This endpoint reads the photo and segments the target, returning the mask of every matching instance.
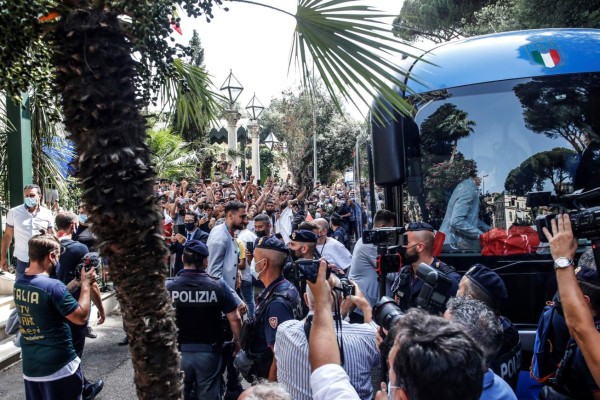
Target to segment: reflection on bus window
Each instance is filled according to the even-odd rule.
[[[421,96],[415,105],[418,110],[413,122],[405,127],[405,145],[407,153],[408,182],[418,182],[405,190],[404,215],[406,222],[425,220],[446,235],[444,251],[481,251],[479,236],[493,228],[506,230],[514,226],[532,226],[536,215],[548,212],[543,206],[533,209],[526,207],[526,193],[533,191],[550,191],[557,195],[567,194],[579,189],[589,190],[600,186],[600,115],[600,74],[579,74],[495,82],[438,91]]]

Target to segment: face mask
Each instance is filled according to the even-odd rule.
[[[181,209],[178,211],[179,215],[185,216],[184,215],[186,214],[186,210],[185,209]]]
[[[321,218],[322,217],[321,214],[322,213],[316,212],[315,215],[316,218]]]
[[[265,237],[266,235],[266,231],[255,231],[255,233],[258,238]]]
[[[80,223],[85,224],[87,220],[88,216],[85,214],[79,214],[78,216]]]
[[[415,247],[417,245],[413,245],[413,246],[406,248],[408,247],[399,247],[399,251],[398,251],[402,259],[402,263],[405,265],[414,263],[415,262],[419,259],[419,255],[416,251],[414,254],[410,255],[407,254],[408,249]]]
[[[33,208],[37,206],[38,202],[37,198],[26,197],[24,202],[27,207],[29,208]]]
[[[185,223],[185,227],[188,232],[190,232],[194,230],[195,228],[195,223]]]
[[[259,277],[262,272],[266,269],[266,258],[264,258],[255,263],[255,268],[251,273],[253,277],[255,280],[259,280]],[[265,261],[265,267],[260,271],[256,271],[256,266],[263,261]]]

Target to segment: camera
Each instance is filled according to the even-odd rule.
[[[340,278],[341,285],[341,289],[340,290],[343,296],[343,298],[347,298],[349,296],[355,295],[356,293],[356,288],[354,284],[350,282],[351,281],[347,278]]]
[[[404,314],[396,302],[392,299],[384,295],[373,307],[372,313],[373,315],[373,320],[380,326],[389,331],[395,326],[397,322]]]
[[[373,307],[372,313],[373,315],[373,320],[381,327],[385,329],[388,333],[385,337],[379,348],[382,356],[384,360],[388,358],[390,350],[393,346],[395,337],[394,329],[397,323],[402,317],[404,314],[398,305],[394,301],[394,300],[384,295]]]
[[[450,296],[448,294],[452,285],[452,280],[443,273],[432,267],[422,262],[417,268],[417,277],[423,281],[423,285],[416,301],[417,306],[427,311],[432,314],[442,314],[445,310],[447,301]]]
[[[308,281],[316,283],[320,260],[306,259],[299,259],[292,263],[292,267],[284,272],[285,278],[291,281],[297,282]],[[326,279],[330,278],[331,272],[327,267],[326,274]]]
[[[406,231],[404,227],[387,227],[383,228],[379,228],[371,230],[367,230],[363,231],[363,243],[376,245],[380,247],[400,246],[405,244],[405,238],[404,234]]]
[[[571,194],[565,195],[559,197],[553,196],[548,192],[531,192],[527,194],[527,207],[534,207],[545,206],[567,211],[572,225],[573,234],[578,238],[591,240],[600,238],[600,205],[597,204],[600,199],[600,188],[596,188],[585,192],[578,191]],[[547,239],[542,230],[545,226],[552,234],[551,220],[557,218],[555,214],[537,216],[535,221],[540,241],[547,242]]]

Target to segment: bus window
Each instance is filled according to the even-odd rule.
[[[600,186],[600,174],[595,173],[600,166],[600,123],[598,110],[600,105],[600,73],[540,77],[479,84],[438,91],[420,96],[415,105],[418,111],[414,119],[404,127],[408,165],[419,166],[408,169],[408,181],[422,182],[404,191],[405,221],[426,220],[446,235],[444,251],[480,252],[479,235],[493,228],[507,229],[514,225],[533,225],[534,213],[545,213],[544,209],[530,209],[525,206],[525,195],[532,191],[550,191],[557,195],[568,194],[577,189],[589,190]]]

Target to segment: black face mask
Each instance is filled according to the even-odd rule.
[[[179,215],[185,216],[184,215],[186,214],[186,210],[185,209],[181,209],[178,211]]]
[[[255,233],[258,238],[265,237],[266,235],[266,231],[255,231]]]
[[[190,232],[194,230],[196,226],[195,223],[185,223],[185,226],[186,230]]]
[[[415,252],[414,254],[410,255],[407,254],[407,252],[408,248],[404,247],[399,247],[398,251],[401,256],[403,265],[411,264],[415,262],[419,259],[419,253]],[[414,247],[413,245],[411,248]]]

